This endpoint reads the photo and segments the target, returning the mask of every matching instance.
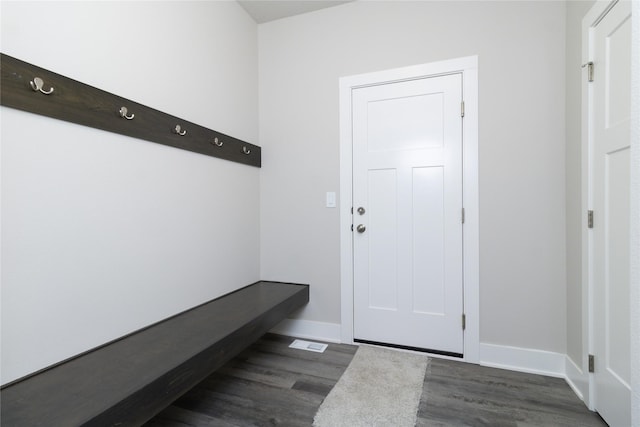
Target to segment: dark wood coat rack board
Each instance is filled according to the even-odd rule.
[[[0,85],[0,104],[9,107],[107,131],[129,136],[202,154],[257,167],[261,167],[261,151],[260,147],[157,110],[77,81],[2,53],[0,57],[1,80]]]

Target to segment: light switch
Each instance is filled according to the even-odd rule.
[[[326,195],[326,207],[329,208],[335,208],[336,206],[336,193],[334,192],[327,192]]]

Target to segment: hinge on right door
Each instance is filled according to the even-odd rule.
[[[582,69],[583,68],[587,67],[587,72],[588,82],[593,82],[594,80],[594,62],[590,61],[582,65]]]
[[[594,211],[592,210],[588,210],[587,213],[587,224],[588,228],[592,229],[594,226]]]
[[[465,104],[463,100],[461,103],[461,117],[464,117],[465,115]]]
[[[461,210],[461,223],[464,224],[465,222],[465,210],[463,207]]]
[[[462,330],[464,331],[466,328],[466,316],[463,312],[462,317]]]
[[[591,354],[589,354],[588,357],[588,372],[590,373],[594,373],[595,371],[595,356]]]

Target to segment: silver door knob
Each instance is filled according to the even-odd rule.
[[[365,209],[363,207],[359,207],[357,210],[357,212],[361,215],[363,215],[365,213]]]
[[[358,233],[364,233],[366,229],[366,228],[363,224],[359,224],[356,229]]]

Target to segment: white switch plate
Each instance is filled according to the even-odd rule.
[[[326,207],[329,208],[335,208],[336,206],[336,193],[334,192],[327,192],[326,195]]]

